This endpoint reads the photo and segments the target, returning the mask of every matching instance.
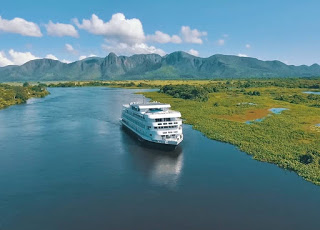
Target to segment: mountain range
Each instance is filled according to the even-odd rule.
[[[30,61],[20,66],[13,65],[0,68],[0,82],[19,81],[61,81],[84,80],[124,80],[147,79],[210,79],[233,78],[261,78],[284,77],[316,77],[320,76],[320,67],[317,63],[310,66],[302,65],[301,66],[287,65],[279,61],[264,61],[249,57],[241,57],[230,55],[224,55],[218,54],[205,58],[197,57],[181,51],[177,51],[162,57],[157,54],[139,54],[128,57],[126,56],[121,56],[111,53],[104,58],[97,57],[93,57],[67,64],[56,60],[46,59],[39,59]]]

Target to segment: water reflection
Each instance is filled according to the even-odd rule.
[[[122,139],[123,145],[127,152],[132,156],[131,160],[132,160],[131,164],[139,171],[145,174],[151,181],[153,183],[157,185],[161,185],[173,189],[177,188],[180,176],[182,172],[183,166],[183,156],[182,147],[178,146],[174,151],[167,151],[153,148],[142,143],[138,141],[136,137],[126,130],[127,129],[120,128],[122,133]]]

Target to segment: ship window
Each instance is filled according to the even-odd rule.
[[[174,124],[178,124],[178,122],[174,122]]]
[[[167,132],[163,132],[163,134],[167,134]]]
[[[159,127],[154,127],[154,129],[157,129]]]
[[[170,121],[170,118],[164,118],[164,121]]]
[[[168,124],[172,124],[172,122],[171,122]]]
[[[161,119],[155,119],[156,122],[161,122],[163,120]]]
[[[163,125],[167,125],[167,123],[163,123]]]
[[[162,125],[162,123],[158,123],[158,125]]]

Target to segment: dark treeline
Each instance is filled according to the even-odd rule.
[[[131,82],[126,82],[116,81],[112,82],[96,81],[91,81],[89,82],[67,82],[51,83],[47,84],[47,87],[87,87],[94,86],[113,87],[122,87],[127,88],[134,87],[145,88],[149,88],[160,87],[158,86],[140,82],[136,84],[137,83]]]
[[[179,98],[186,99],[203,101],[207,101],[209,93],[229,91],[237,91],[241,92],[246,95],[255,96],[260,96],[261,92],[257,90],[248,91],[249,88],[270,87],[296,88],[311,89],[320,89],[320,83],[319,79],[274,79],[272,80],[250,80],[218,81],[213,81],[206,84],[198,85],[189,85],[191,84],[179,85],[180,84],[174,85],[172,84],[161,87],[160,92],[165,93],[174,97]],[[299,103],[299,101],[308,102],[314,101],[317,102],[312,105],[313,106],[319,107],[319,95],[304,95],[306,96],[299,95],[295,95],[289,98],[281,97],[277,97],[274,99],[287,101],[293,103]]]

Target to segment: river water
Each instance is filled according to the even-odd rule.
[[[193,130],[191,126],[184,125],[184,141],[175,152],[169,153],[146,148],[121,128],[118,121],[120,116],[122,104],[143,99],[140,95],[133,94],[136,90],[87,87],[89,88],[50,88],[51,94],[45,98],[29,100],[27,104],[14,106],[0,111],[0,230],[40,230],[66,229],[70,230],[95,229],[262,229],[319,229],[320,197],[320,187],[305,181],[294,173],[281,169],[274,165],[256,161],[232,145],[207,139],[200,132]]]

